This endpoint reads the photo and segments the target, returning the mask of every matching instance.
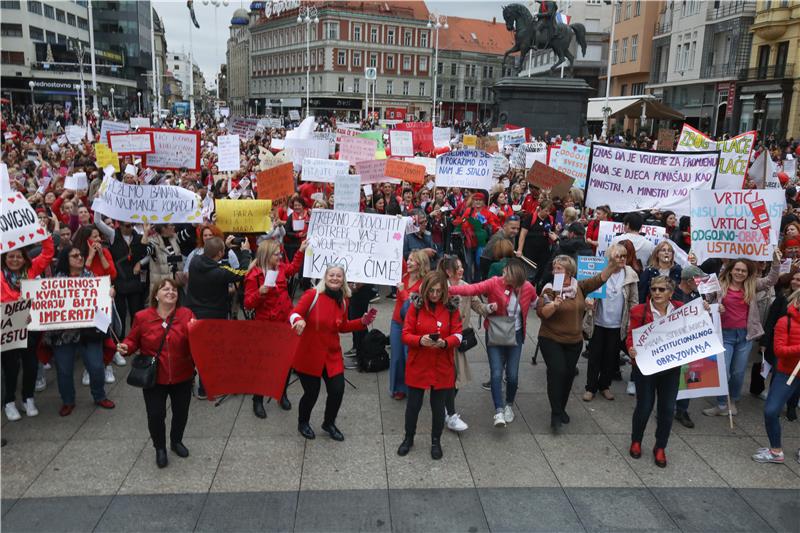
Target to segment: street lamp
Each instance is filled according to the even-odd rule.
[[[439,35],[439,31],[442,27],[445,30],[449,28],[446,16],[430,12],[427,27],[430,29],[435,27],[435,53],[433,69],[434,73],[433,82],[433,88],[432,92],[433,98],[432,115],[432,123],[435,127],[436,121],[436,102],[438,67]]]
[[[31,91],[31,96],[32,106],[35,106],[34,92],[34,88],[35,84],[34,81],[30,80],[28,83],[29,86]]]
[[[306,23],[306,110],[306,117],[310,116],[310,29],[312,22],[316,25],[319,21],[317,8],[313,6],[300,6],[297,21],[298,24]]]
[[[609,101],[611,82],[612,55],[616,20],[617,3],[621,4],[621,0],[616,0],[612,5],[612,15],[608,51],[606,90],[605,101],[603,109],[603,121],[601,133],[601,138],[607,142],[607,138],[610,110]]]
[[[112,116],[116,117],[115,116],[115,108],[114,95],[115,91],[114,87],[111,87],[110,90],[111,98]]]
[[[142,113],[141,102],[141,95],[142,95],[141,91],[137,91],[138,103],[139,109],[139,113],[140,117]]]

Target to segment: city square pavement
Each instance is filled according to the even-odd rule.
[[[517,419],[504,430],[492,427],[492,398],[479,384],[488,378],[488,365],[483,344],[469,352],[474,381],[457,394],[457,408],[471,428],[460,435],[445,430],[442,461],[432,461],[429,451],[430,409],[426,400],[420,416],[416,445],[407,457],[397,457],[396,450],[402,439],[405,402],[391,399],[387,391],[388,373],[364,374],[348,369],[346,376],[356,388],[347,387],[337,424],[347,439],[338,444],[320,430],[324,392],[311,418],[318,439],[306,442],[297,432],[297,403],[302,392],[298,382],[289,388],[293,411],[283,412],[273,402],[267,405],[268,419],[254,417],[250,397],[231,397],[221,404],[193,399],[185,441],[192,455],[186,460],[169,453],[169,467],[158,470],[149,438],[141,392],[123,383],[128,368],[116,369],[117,383],[108,387],[108,396],[118,404],[112,412],[95,408],[77,369],[78,405],[72,416],[61,418],[54,370],[47,371],[48,389],[36,395],[41,415],[11,423],[3,419],[2,434],[10,443],[2,449],[2,531],[378,531],[792,531],[800,531],[800,465],[792,458],[800,443],[800,423],[783,421],[786,465],[756,465],[749,456],[767,443],[762,416],[763,402],[745,393],[731,431],[727,418],[702,416],[701,409],[712,404],[710,399],[692,400],[690,412],[697,425],[691,430],[675,424],[667,450],[668,468],[656,468],[651,453],[655,420],[650,420],[639,461],[628,456],[633,398],[625,394],[625,381],[612,384],[616,400],[581,401],[587,360],[581,359],[568,409],[572,420],[557,436],[550,433],[544,362],[531,364],[539,321],[531,314],[520,370],[520,388],[515,404]],[[393,302],[383,299],[376,305],[380,312],[376,325],[387,332]],[[351,348],[350,335],[342,336],[343,349]]]

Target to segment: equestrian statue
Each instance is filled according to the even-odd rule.
[[[549,69],[552,74],[567,58],[571,70],[575,59],[569,49],[573,36],[580,46],[583,57],[586,53],[586,30],[583,24],[577,23],[568,25],[557,21],[557,2],[546,0],[536,0],[541,6],[539,13],[534,17],[530,12],[528,8],[521,4],[511,4],[503,7],[503,16],[508,31],[514,31],[515,39],[515,45],[505,53],[503,60],[503,66],[509,54],[520,51],[520,70],[524,59],[531,49],[538,50],[551,49],[556,55],[558,59]]]

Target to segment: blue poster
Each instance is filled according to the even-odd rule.
[[[587,256],[577,256],[577,280],[581,280],[590,278],[600,273],[607,266],[607,259],[603,257]],[[602,299],[606,298],[606,285],[604,284],[601,288],[587,295],[587,297],[598,299]]]

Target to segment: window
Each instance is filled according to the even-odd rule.
[[[354,67],[361,67],[362,61],[361,62],[362,55],[363,54],[359,51],[353,53],[353,60],[352,62]]]
[[[426,86],[425,82],[420,82],[419,85],[419,96],[426,96]]]
[[[370,53],[369,60],[369,66],[372,67],[377,67],[377,54],[375,53]]]
[[[630,57],[631,62],[633,62],[637,61],[638,55],[638,35],[635,35],[631,37],[631,59]]]
[[[339,78],[338,79],[338,91],[340,92],[344,92],[345,88],[345,78],[341,77]]]
[[[7,37],[23,37],[23,28],[21,24],[3,23],[0,26],[0,35]]]
[[[408,96],[409,95],[410,83],[411,82],[405,81],[403,83],[402,95]]]
[[[0,2],[0,8],[5,9],[13,9],[18,10],[21,8],[20,1],[18,0],[2,0],[2,2]]]
[[[58,34],[57,37],[58,44],[65,45],[67,42],[67,38],[66,36],[62,34]]]
[[[44,31],[40,28],[33,26],[29,26],[29,39],[36,41],[44,41]]]
[[[456,63],[452,63],[451,66],[451,76],[456,76],[457,74],[457,65]]]
[[[438,62],[437,67],[437,74],[441,75],[443,72],[443,64],[442,62]]]
[[[621,54],[619,60],[620,63],[626,63],[628,44],[628,38],[624,38],[622,39],[622,43]]]
[[[356,93],[360,93],[360,78],[356,77],[357,78],[354,78],[353,92]]]
[[[423,57],[419,57],[419,70],[422,72],[427,72],[428,68],[428,58],[425,56],[421,56]]]
[[[621,9],[621,3],[616,3],[615,6],[615,19],[618,23],[621,19],[622,12]]]
[[[616,64],[617,62],[617,57],[618,41],[615,40],[612,45],[612,50],[611,52],[612,56],[611,60],[612,64]]]
[[[388,95],[392,95],[393,93],[393,81],[391,80],[387,80],[386,85],[386,94]]]
[[[603,0],[586,0],[586,4],[589,5],[593,6],[597,6],[601,5],[602,1]]]
[[[56,9],[56,20],[63,23],[66,23],[66,14],[63,10],[59,9]]]
[[[640,83],[636,83],[631,85],[631,94],[632,96],[639,95],[643,95],[645,92],[645,88],[646,84],[647,83],[644,82]]]
[[[627,0],[625,3],[625,18],[626,20],[631,18],[631,9],[633,1],[634,0]]]
[[[403,45],[409,47],[413,45],[412,40],[412,32],[410,31],[404,31],[403,38]]]
[[[339,40],[339,21],[330,21],[324,23],[324,38],[331,40]]]
[[[42,3],[36,0],[29,0],[28,3],[28,11],[35,14],[42,15]]]
[[[494,76],[493,70],[493,66],[489,66],[488,72],[488,76],[489,78],[493,78]]]
[[[621,87],[620,92],[620,96],[627,96],[627,84],[623,84]]]
[[[394,55],[390,54],[389,54],[386,61],[387,69],[391,70],[395,68],[394,63],[394,59],[395,59]]]
[[[75,15],[71,13],[68,13],[67,16],[67,20],[69,25],[74,26],[78,25],[77,24]]]
[[[441,99],[442,97],[442,86],[441,84],[437,84],[436,90],[436,94],[437,98]]]
[[[337,58],[337,63],[340,67],[346,65],[346,52],[344,51],[338,51]]]
[[[87,30],[87,32],[89,28],[87,19],[78,16],[77,20],[79,29]]]
[[[0,54],[1,63],[5,64],[24,65],[24,52],[2,51]]]
[[[403,62],[402,66],[403,70],[407,70],[405,71],[411,70],[412,66],[411,65],[411,56],[405,55],[403,57]]]
[[[420,32],[420,47],[425,48],[429,47],[428,42],[428,33],[426,32]]]
[[[55,33],[50,31],[46,31],[46,42],[52,44],[57,44],[57,38]]]
[[[43,4],[43,8],[44,16],[48,18],[53,19],[55,18],[55,11],[53,7],[49,5],[45,4]]]
[[[696,41],[692,41],[690,49],[690,60],[689,67],[690,69],[694,68],[696,52],[696,47],[697,43]]]
[[[782,78],[785,76],[788,56],[789,46],[789,41],[785,41],[778,44],[775,63],[775,78]]]
[[[388,29],[387,32],[387,40],[386,44],[393,45],[394,45],[395,39],[395,30],[393,29]]]
[[[378,35],[379,37],[379,32],[377,27],[372,27],[370,31],[370,42],[374,43],[378,43],[379,42]]]
[[[454,85],[450,85],[449,93],[450,97],[450,99],[455,99],[456,97],[456,86]]]
[[[641,0],[637,0],[635,1],[634,12],[634,16],[636,17],[640,16],[641,12]]]

